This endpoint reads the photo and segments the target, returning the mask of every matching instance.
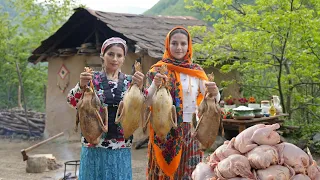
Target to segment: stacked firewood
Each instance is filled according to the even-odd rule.
[[[45,113],[43,113],[32,111],[27,111],[27,113],[26,114],[24,110],[18,109],[11,109],[7,110],[0,110],[0,135],[10,134],[14,133],[19,134],[30,135],[30,131],[31,131],[31,135],[33,136],[37,136],[41,135],[44,131],[45,123]]]

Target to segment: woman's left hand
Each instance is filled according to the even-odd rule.
[[[207,87],[208,93],[215,95],[214,96],[218,95],[219,92],[218,87],[217,87],[215,82],[206,82],[205,85]]]
[[[141,88],[143,85],[144,74],[138,71],[136,72],[135,72],[132,78],[132,82],[135,83]]]

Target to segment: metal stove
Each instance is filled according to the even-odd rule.
[[[77,172],[77,167],[80,166],[80,160],[73,160],[71,161],[67,161],[63,164],[65,164],[64,173],[64,177],[60,180],[76,180],[78,179]],[[67,168],[67,166],[73,166],[75,167],[74,171],[74,175],[73,176],[71,172],[67,173],[66,174]]]

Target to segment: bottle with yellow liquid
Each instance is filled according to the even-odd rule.
[[[269,110],[270,117],[271,116],[275,116],[276,114],[276,109],[274,105],[273,101],[271,101],[271,106]]]

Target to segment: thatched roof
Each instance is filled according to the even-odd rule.
[[[93,10],[85,8],[77,8],[75,12],[61,28],[51,36],[42,42],[40,46],[33,51],[31,56],[28,58],[29,62],[38,63],[36,62],[44,61],[59,49],[66,48],[73,48],[81,46],[81,44],[89,42],[97,42],[102,43],[107,38],[114,36],[118,36],[124,38],[127,42],[129,46],[129,51],[135,52],[137,48],[154,58],[161,58],[163,53],[165,36],[172,28],[178,25],[186,27],[193,26],[205,25],[205,23],[192,17],[172,16],[151,16],[127,14],[111,13]],[[194,38],[193,40],[197,42],[200,39]]]

